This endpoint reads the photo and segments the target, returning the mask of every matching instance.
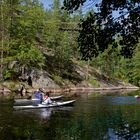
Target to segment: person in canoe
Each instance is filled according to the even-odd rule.
[[[45,96],[43,98],[43,103],[47,104],[51,104],[52,102],[52,101],[49,96],[49,92],[46,92]]]
[[[39,102],[42,103],[43,99],[43,93],[42,93],[40,88],[38,89],[36,90],[38,91],[35,91],[34,95],[36,99],[39,99]]]

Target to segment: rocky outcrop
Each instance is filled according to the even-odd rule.
[[[51,88],[49,87],[54,88],[59,88],[59,85],[56,84],[55,81],[54,81],[50,78],[48,73],[47,72],[42,70],[40,71],[36,69],[33,69],[30,75],[32,79],[32,86],[35,88],[47,88],[45,87]]]
[[[43,70],[39,70],[34,68],[31,72],[27,73],[25,77],[20,79],[19,81],[5,81],[0,87],[0,93],[11,93],[11,91],[14,92],[19,93],[21,87],[24,87],[25,91],[25,93],[33,93],[36,89],[40,88],[44,89],[45,92],[55,93],[59,93],[78,92],[91,92],[96,91],[94,92],[103,91],[120,90],[124,89],[129,90],[137,90],[140,88],[138,87],[124,82],[116,79],[112,80],[111,80],[106,76],[100,73],[94,69],[89,67],[88,74],[89,79],[87,81],[86,79],[87,73],[87,69],[86,67],[78,66],[77,67],[75,63],[75,67],[71,74],[70,72],[69,78],[67,75],[67,79],[62,77],[60,77],[59,82],[56,82],[52,77],[47,71]],[[29,76],[31,79],[30,78],[31,82],[29,85]],[[59,78],[59,77],[60,76],[56,77]]]
[[[4,86],[0,85],[0,95],[7,95],[11,94],[11,90]]]

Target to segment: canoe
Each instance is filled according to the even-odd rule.
[[[51,104],[47,104],[43,103],[45,104],[41,103],[43,104],[32,105],[28,105],[22,106],[24,105],[20,106],[13,106],[14,109],[33,109],[46,108],[56,107],[63,106],[73,105],[73,103],[77,100],[69,100],[69,101],[55,102],[54,102]]]
[[[38,99],[32,98],[34,99],[14,99],[14,103],[17,104],[24,104],[22,103],[27,104],[32,104],[36,102],[39,102],[39,99]],[[50,97],[52,101],[53,100],[57,100],[62,98],[64,96],[62,95],[58,96],[54,96]]]

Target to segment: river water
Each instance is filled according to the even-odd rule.
[[[0,140],[140,140],[140,100],[135,99],[133,95],[140,94],[140,91],[138,91],[133,94],[125,96],[120,94],[116,95],[111,94],[108,96],[99,96],[95,97],[94,93],[86,94],[82,94],[82,96],[72,97],[72,99],[77,99],[74,106],[66,107],[62,107],[46,109],[41,109],[19,110],[13,110],[13,101],[1,98],[0,103]]]

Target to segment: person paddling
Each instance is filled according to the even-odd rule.
[[[47,104],[51,104],[52,102],[52,101],[49,96],[49,95],[48,91],[43,98],[43,103]]]
[[[37,92],[36,90],[34,95],[36,99],[39,99],[39,103],[42,103],[43,99],[43,97],[40,87],[38,90],[37,88]]]

